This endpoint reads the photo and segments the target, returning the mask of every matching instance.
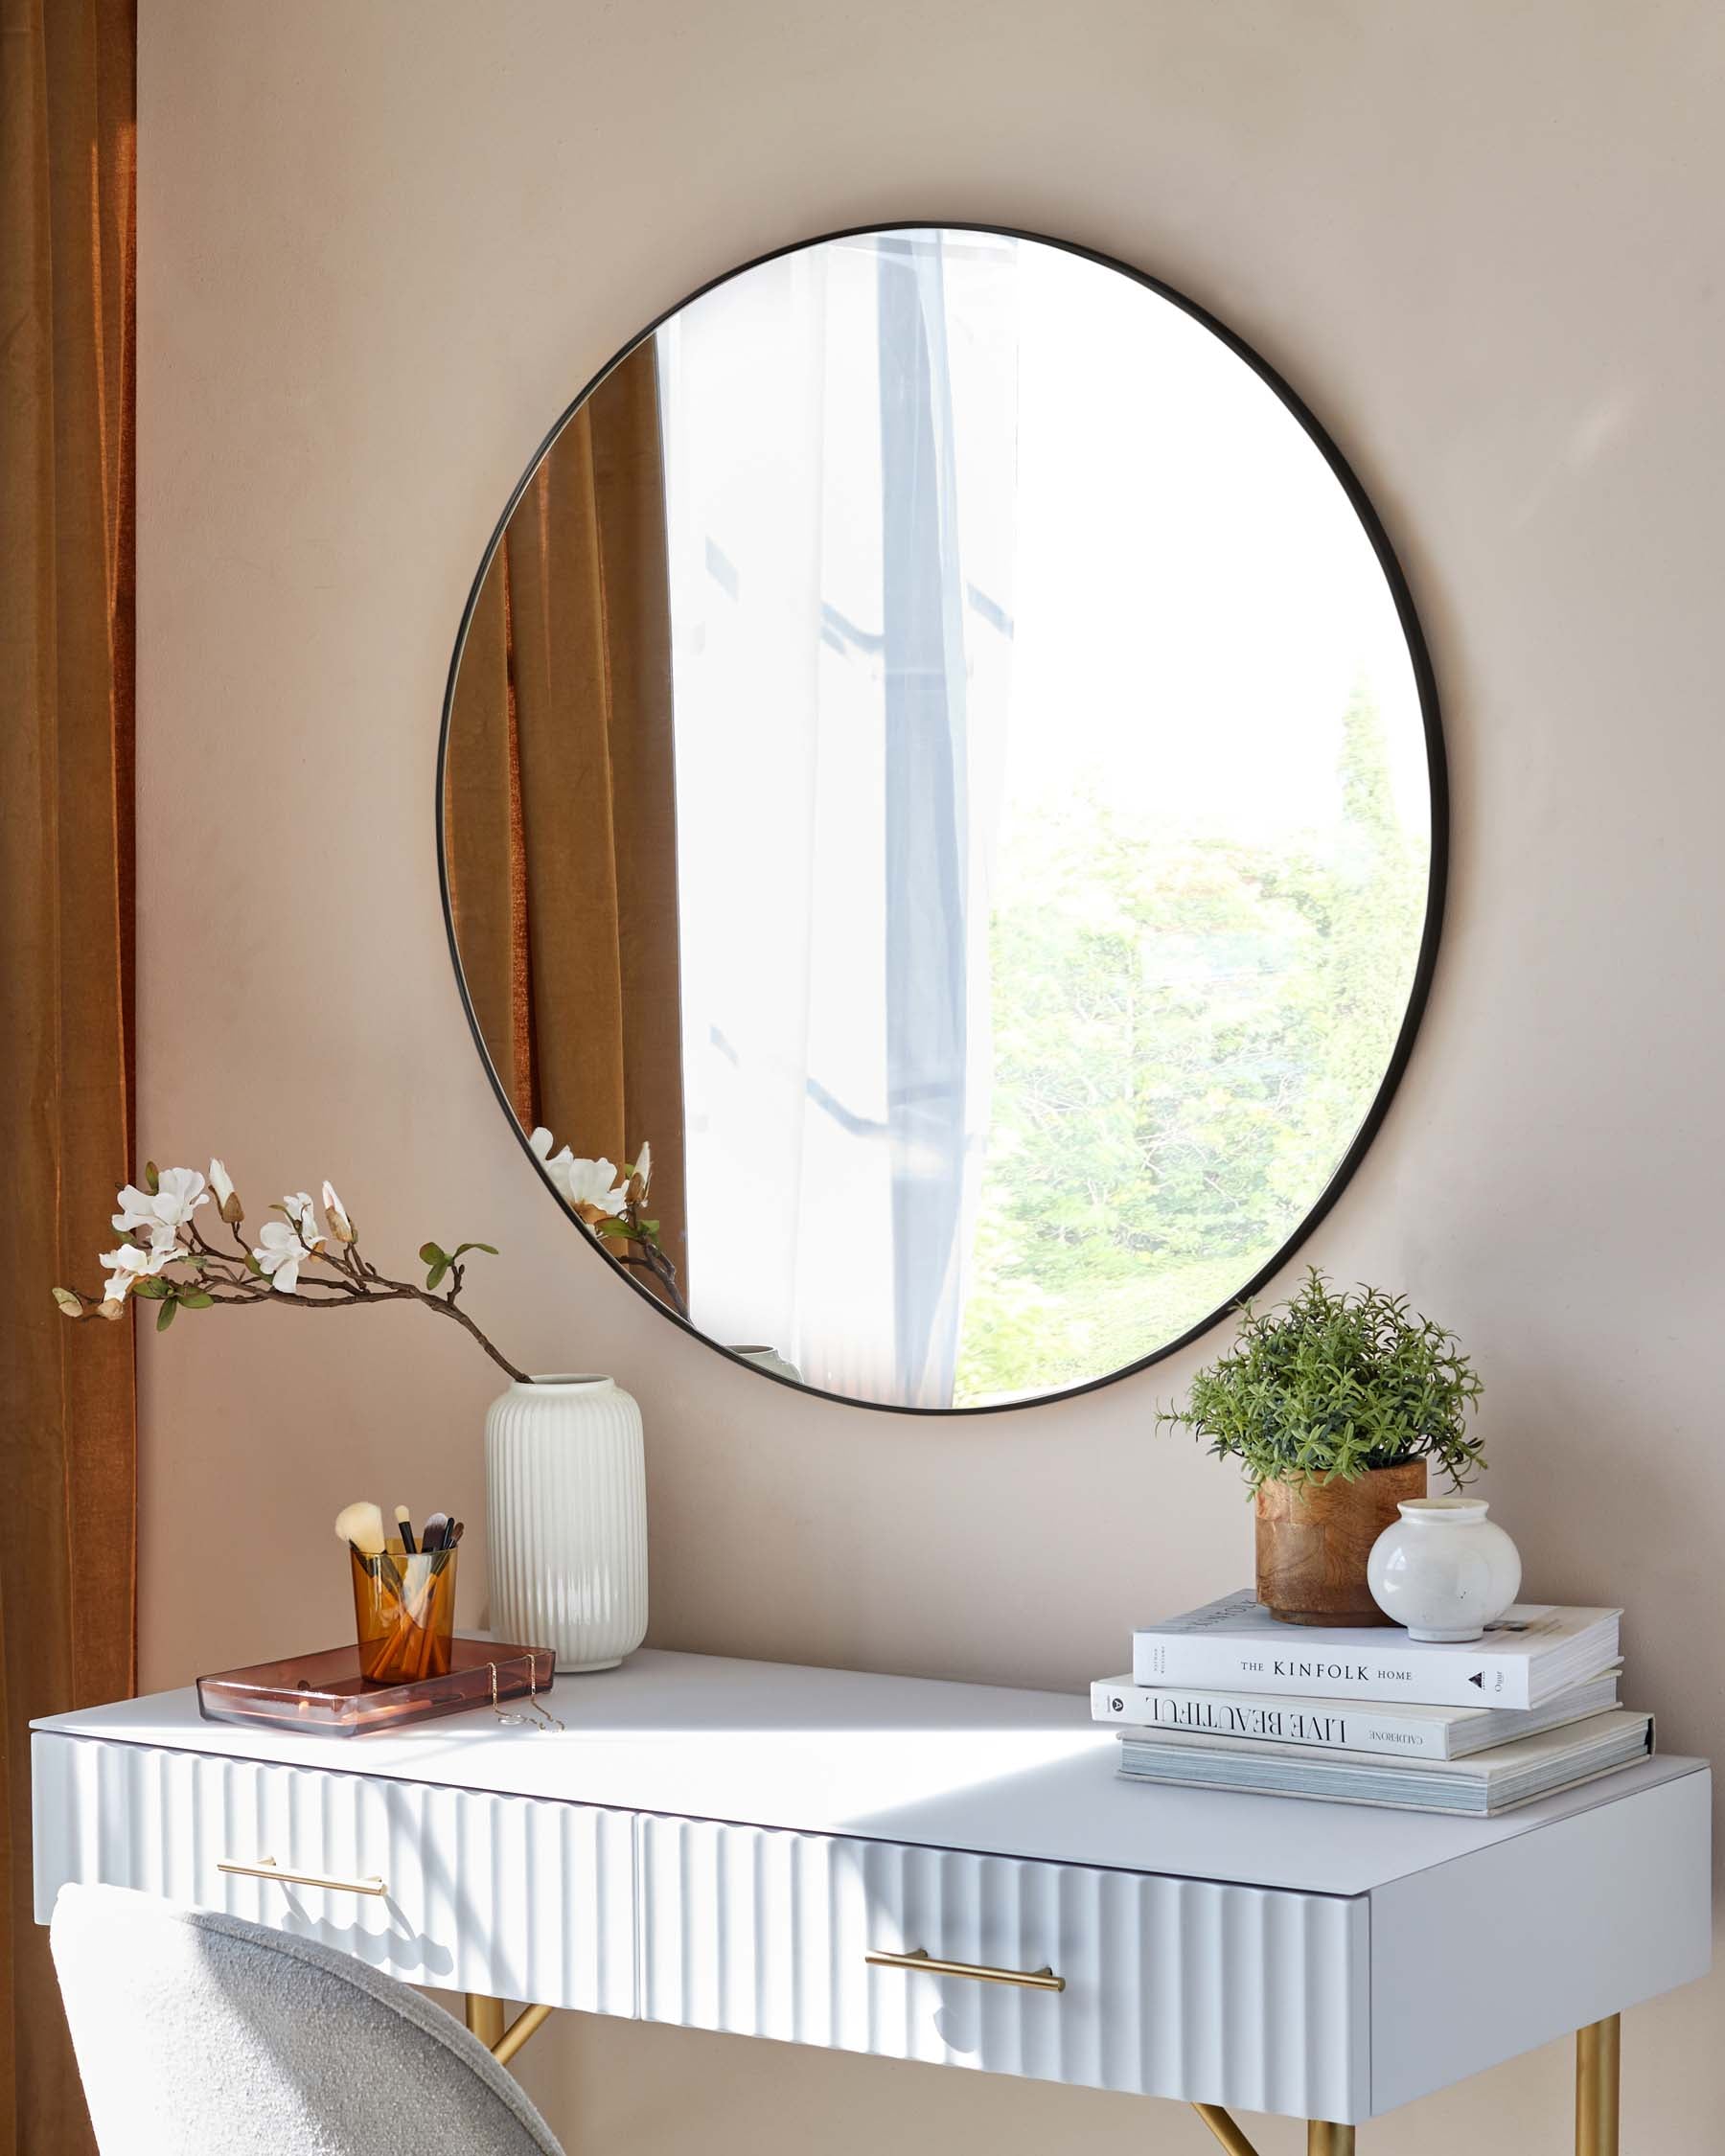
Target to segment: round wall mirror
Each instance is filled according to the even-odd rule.
[[[1441,745],[1431,674],[1401,572],[1359,484],[1301,401],[1240,341],[1174,291],[1078,248],[991,229],[922,226],[851,232],[793,248],[721,278],[633,341],[569,406],[521,481],[484,557],[458,639],[444,717],[438,805],[446,909],[463,994],[500,1101],[579,1228],[675,1320],[785,1381],[890,1410],[947,1411],[1007,1407],[1101,1384],[1181,1345],[1263,1282],[1327,1208],[1377,1127],[1409,1047],[1437,945],[1445,822]]]

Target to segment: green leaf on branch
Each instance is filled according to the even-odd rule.
[[[476,1241],[468,1241],[460,1244],[451,1257],[457,1259],[470,1250],[479,1250],[492,1255],[499,1254],[497,1248],[487,1243]]]
[[[62,1287],[56,1286],[53,1291],[54,1300],[63,1313],[72,1317],[81,1316],[83,1307],[78,1296],[72,1292]]]
[[[431,1263],[427,1273],[426,1287],[428,1291],[437,1289],[449,1270],[451,1259],[440,1252],[435,1262]]]
[[[447,1260],[448,1255],[435,1241],[427,1241],[420,1247],[418,1254],[422,1261],[428,1265],[434,1264],[440,1260]]]
[[[263,1269],[252,1252],[248,1251],[245,1254],[245,1262],[248,1272],[256,1277],[264,1277]]]
[[[608,1216],[595,1223],[595,1230],[599,1235],[627,1240],[633,1239],[635,1231],[628,1223],[619,1217]]]
[[[172,1296],[172,1285],[169,1281],[156,1277],[140,1280],[132,1291],[135,1298],[149,1300],[163,1300]]]
[[[194,1309],[206,1309],[215,1306],[215,1297],[203,1291],[181,1292],[177,1299],[179,1304],[184,1307]]]
[[[160,1185],[159,1171],[153,1160],[146,1160],[144,1171],[145,1185],[150,1195],[158,1194]]]
[[[163,1302],[157,1318],[156,1326],[157,1332],[165,1332],[172,1322],[178,1308],[177,1299],[168,1299]]]

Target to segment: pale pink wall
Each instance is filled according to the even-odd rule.
[[[1121,1663],[1130,1622],[1245,1576],[1248,1519],[1233,1481],[1149,1422],[1189,1362],[1061,1408],[944,1426],[802,1402],[674,1337],[586,1254],[526,1171],[471,1051],[443,944],[430,821],[437,715],[455,623],[484,539],[531,446],[602,356],[692,285],[753,252],[858,219],[933,215],[1042,228],[1169,278],[1240,329],[1308,396],[1372,489],[1415,584],[1444,693],[1458,802],[1451,923],[1420,1049],[1377,1147],[1311,1251],[1344,1276],[1386,1279],[1461,1330],[1486,1373],[1493,1500],[1522,1542],[1534,1593],[1630,1604],[1631,1691],[1679,1750],[1721,1745],[1720,1447],[1722,733],[1717,680],[1722,17],[1704,3],[1066,0],[541,4],[541,0],[147,0],[141,11],[141,1070],[145,1144],[163,1162],[222,1151],[253,1204],[332,1174],[379,1253],[474,1234],[503,1245],[472,1301],[530,1366],[608,1366],[641,1397],[649,1441],[656,1643],[1069,1686]],[[347,1618],[329,1517],[358,1492],[482,1513],[478,1437],[491,1366],[416,1311],[337,1319],[274,1310],[143,1339],[145,1683],[338,1637]],[[572,2019],[526,2053],[526,2076],[574,2146],[662,2156],[987,2143],[1006,2156],[1196,2145],[1192,2120],[1125,2099]],[[1725,2106],[1724,1983],[1631,2018],[1627,2138],[1661,2156],[1712,2153]],[[1413,2110],[1370,2138],[1408,2156],[1561,2146],[1569,2059],[1557,2048]],[[483,1599],[477,1533],[464,1546],[469,1611]]]

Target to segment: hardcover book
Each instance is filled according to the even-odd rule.
[[[1413,1642],[1400,1627],[1320,1628],[1282,1624],[1244,1590],[1193,1612],[1135,1632],[1133,1678],[1139,1685],[1443,1706],[1537,1707],[1619,1659],[1620,1610],[1516,1604],[1472,1642]]]
[[[1401,1757],[1459,1758],[1599,1713],[1618,1705],[1619,1671],[1612,1668],[1553,1696],[1544,1707],[1526,1710],[1504,1708],[1431,1706],[1403,1701],[1379,1704],[1300,1696],[1138,1686],[1128,1676],[1097,1681],[1092,1685],[1092,1718],[1099,1722],[1128,1725],[1144,1741],[1232,1740]]]
[[[1655,1741],[1651,1716],[1619,1709],[1462,1760],[1398,1760],[1314,1754],[1298,1746],[1248,1746],[1223,1741],[1184,1745],[1142,1741],[1131,1730],[1121,1732],[1121,1774],[1128,1778],[1244,1793],[1290,1796],[1488,1818],[1604,1775],[1651,1755]]]

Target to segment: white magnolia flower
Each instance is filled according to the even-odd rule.
[[[569,1147],[565,1146],[552,1155],[553,1138],[550,1130],[541,1126],[534,1129],[529,1140],[530,1148],[544,1166],[549,1179],[562,1196],[569,1202],[568,1173],[573,1158]]]
[[[300,1265],[310,1253],[300,1239],[297,1228],[288,1222],[270,1221],[260,1229],[260,1243],[251,1252],[261,1271],[271,1278],[272,1287],[283,1293],[292,1293],[297,1284]]]
[[[635,1166],[634,1174],[638,1177],[644,1193],[650,1184],[651,1179],[651,1149],[649,1141],[643,1140]]]
[[[619,1171],[610,1159],[577,1159],[566,1145],[554,1155],[550,1153],[552,1135],[542,1127],[535,1129],[529,1140],[531,1149],[543,1163],[548,1177],[570,1208],[585,1216],[612,1217],[621,1212],[627,1197],[626,1189],[614,1188]]]
[[[128,1184],[117,1194],[121,1209],[112,1218],[112,1226],[123,1233],[147,1231],[152,1250],[170,1251],[176,1245],[179,1227],[192,1219],[193,1212],[210,1201],[203,1175],[189,1168],[171,1168],[159,1174],[157,1190],[152,1193]]]
[[[564,1171],[564,1194],[569,1204],[579,1211],[589,1209],[600,1216],[616,1216],[623,1208],[627,1194],[625,1188],[615,1187],[619,1169],[610,1159],[603,1158],[597,1160],[569,1158]]]
[[[286,1194],[281,1202],[284,1209],[297,1233],[305,1252],[313,1252],[325,1247],[326,1238],[317,1226],[312,1201],[310,1194],[303,1192]]]
[[[566,1145],[544,1161],[546,1172],[554,1186],[566,1204],[572,1204],[570,1175],[573,1164],[573,1155]]]
[[[121,1244],[115,1250],[102,1254],[100,1261],[109,1271],[104,1285],[104,1302],[123,1303],[128,1292],[141,1280],[157,1275],[173,1257],[172,1246],[158,1246],[147,1250],[132,1244]]]
[[[350,1220],[331,1181],[326,1179],[321,1189],[325,1218],[331,1232],[342,1243],[352,1243],[356,1238]]]
[[[224,1204],[234,1195],[235,1187],[220,1158],[213,1158],[210,1164],[209,1181],[215,1192],[219,1206]]]
[[[301,1263],[324,1248],[327,1240],[317,1227],[309,1192],[286,1194],[281,1204],[288,1219],[267,1223],[260,1229],[260,1240],[252,1254],[263,1273],[270,1277],[274,1289],[291,1294],[297,1285]]]

